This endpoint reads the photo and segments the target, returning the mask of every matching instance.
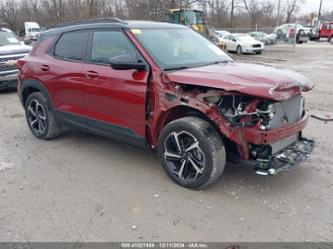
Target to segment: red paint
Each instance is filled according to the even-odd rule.
[[[139,136],[145,136],[145,114],[146,110],[145,106],[147,86],[148,72],[143,71],[139,73],[135,72],[135,70],[128,70],[124,71],[120,70],[115,70],[106,65],[98,65],[86,64],[84,67],[84,71],[92,71],[96,73],[96,77],[92,78],[86,77],[84,83],[82,86],[84,90],[84,108],[87,117],[101,121],[130,128],[134,130]]]
[[[285,69],[278,69],[274,67],[266,65],[254,64],[238,62],[231,62],[229,63],[207,66],[205,67],[195,68],[169,73],[168,77],[171,81],[195,85],[202,85],[228,91],[236,91],[244,94],[251,95],[274,100],[280,100],[287,99],[295,95],[300,93],[299,85],[305,92],[313,88],[313,83],[303,76],[293,71]]]
[[[319,37],[322,38],[332,38],[333,36],[333,22],[323,22],[320,26]]]
[[[143,48],[130,31],[126,31],[128,36],[149,65],[151,71],[115,70],[106,65],[95,65],[87,63],[65,61],[49,56],[46,52],[52,43],[52,39],[45,40],[26,57],[18,63],[20,82],[28,78],[40,80],[50,93],[55,109],[68,112],[115,125],[129,128],[139,135],[145,137],[151,147],[155,147],[158,142],[159,133],[166,124],[176,118],[187,115],[186,110],[195,110],[203,115],[214,124],[221,133],[235,143],[243,159],[249,159],[249,143],[258,144],[265,144],[276,141],[299,132],[304,128],[308,119],[307,114],[297,123],[288,125],[283,128],[261,131],[258,124],[252,127],[233,127],[220,113],[217,106],[210,104],[204,99],[208,96],[238,94],[255,96],[254,100],[250,103],[246,110],[253,111],[258,103],[264,99],[279,101],[289,98],[303,91],[307,91],[313,88],[313,84],[303,76],[293,71],[278,69],[270,66],[237,62],[233,62],[165,73],[156,64],[147,51]],[[185,84],[206,87],[215,90],[212,92],[184,91],[181,86]],[[174,100],[167,100],[166,94],[174,96]],[[149,114],[147,110],[147,103],[149,103]],[[22,89],[21,82],[18,89]]]
[[[296,29],[290,29],[289,32],[289,38],[294,38],[296,33],[295,30]]]

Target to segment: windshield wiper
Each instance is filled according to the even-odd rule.
[[[221,61],[216,61],[201,65],[194,66],[190,67],[186,66],[181,66],[177,67],[169,68],[164,69],[164,71],[182,70],[185,69],[193,68],[202,67],[210,65],[218,64],[223,63],[227,63],[230,61],[224,60],[225,61],[219,60]]]
[[[201,65],[201,67],[212,65],[214,65],[223,63],[227,63],[230,62],[226,60],[222,61],[223,60],[219,61],[216,61]]]
[[[164,71],[171,71],[178,70],[182,70],[190,68],[191,67],[184,66],[181,66],[177,67],[173,67],[164,69]]]

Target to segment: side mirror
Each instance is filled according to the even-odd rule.
[[[142,63],[139,62],[128,54],[124,54],[124,55],[115,56],[111,58],[110,63],[112,68],[118,70],[128,70],[133,69],[142,70],[146,70],[146,65]]]
[[[236,42],[236,39],[232,39],[233,42]]]

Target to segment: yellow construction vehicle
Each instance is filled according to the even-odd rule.
[[[187,26],[200,33],[203,35],[207,36],[208,34],[208,30],[206,26],[205,20],[205,16],[203,11],[192,9],[170,9],[168,15],[168,22],[180,24]]]

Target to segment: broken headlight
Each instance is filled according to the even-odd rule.
[[[268,129],[270,121],[273,119],[275,112],[275,106],[271,101],[259,100],[251,97],[238,95],[228,95],[222,97],[218,104],[220,112],[232,125],[250,126],[259,125],[261,129]]]

